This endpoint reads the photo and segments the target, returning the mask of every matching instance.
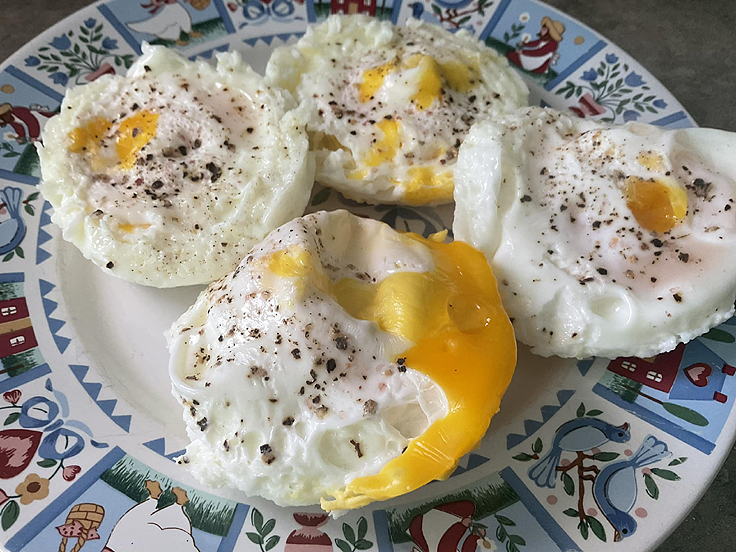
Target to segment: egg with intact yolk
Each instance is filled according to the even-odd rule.
[[[618,126],[574,118],[550,109],[531,108],[475,127],[461,148],[456,177],[454,235],[484,251],[500,283],[500,293],[520,341],[529,345],[536,354],[569,357],[649,357],[669,350],[700,335],[732,316],[736,289],[736,269],[730,261],[736,252],[736,134],[709,129],[664,129],[638,123]]]
[[[181,402],[191,443],[181,461],[205,484],[232,486],[283,505],[321,504],[326,511],[352,509],[407,493],[431,481],[449,477],[461,457],[477,447],[498,407],[515,368],[516,350],[512,326],[500,302],[494,277],[483,254],[463,242],[443,243],[444,235],[428,239],[412,233],[401,234],[382,223],[338,211],[314,213],[285,224],[253,249],[234,272],[206,290],[168,333],[174,396]]]
[[[363,15],[334,15],[322,24],[310,27],[296,45],[277,48],[270,59],[266,72],[268,80],[291,91],[309,117],[310,146],[317,158],[317,181],[338,190],[349,198],[371,203],[399,203],[417,205],[451,203],[457,152],[471,125],[481,118],[493,118],[527,104],[528,91],[524,83],[503,58],[465,31],[452,34],[438,26],[411,19],[401,28]]]
[[[63,230],[62,236],[107,273],[138,283],[160,287],[208,283],[232,270],[250,248],[274,228],[303,212],[313,181],[313,163],[309,153],[304,117],[293,111],[294,103],[289,93],[271,88],[235,54],[221,54],[216,67],[206,62],[190,62],[167,48],[145,46],[143,54],[126,75],[108,76],[67,91],[59,115],[50,120],[38,145],[42,176],[40,190],[53,207],[52,220]]]

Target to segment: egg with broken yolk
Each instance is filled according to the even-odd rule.
[[[325,511],[351,509],[404,494],[452,473],[460,458],[479,445],[511,379],[517,358],[512,326],[501,305],[493,276],[483,255],[467,244],[398,233],[380,222],[338,211],[317,213],[294,220],[271,233],[232,274],[209,287],[169,331],[173,392],[182,404],[191,443],[181,461],[205,484],[232,486],[283,505],[321,504]]]
[[[295,107],[289,94],[271,88],[235,54],[221,54],[216,67],[206,62],[189,62],[167,48],[145,46],[143,55],[131,68],[128,75],[107,76],[89,84],[68,90],[58,115],[50,120],[38,145],[42,175],[41,192],[54,208],[52,220],[62,228],[64,238],[77,246],[83,254],[108,273],[138,283],[162,287],[207,283],[233,270],[248,250],[272,229],[303,212],[313,180],[313,163],[308,153],[305,119],[291,110]]]
[[[305,35],[295,45],[275,49],[266,71],[268,80],[292,91],[310,118],[308,125],[311,147],[317,158],[317,181],[338,190],[349,198],[371,203],[439,204],[452,202],[454,168],[459,147],[472,124],[482,118],[493,118],[527,104],[528,89],[504,59],[463,30],[454,35],[438,26],[411,19],[401,28],[363,15],[346,16],[334,15],[320,25],[309,27]]]

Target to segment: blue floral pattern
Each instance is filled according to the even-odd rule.
[[[87,18],[77,31],[71,30],[52,39],[47,46],[40,47],[37,54],[29,56],[24,60],[24,66],[47,72],[54,85],[67,86],[71,80],[75,84],[85,84],[105,74],[114,74],[118,70],[124,70],[131,66],[134,58],[133,54],[124,54],[115,51],[119,48],[117,39],[103,36],[103,25],[94,18]]]
[[[17,389],[4,393],[1,398],[10,405],[0,407],[0,411],[10,411],[6,417],[0,435],[3,446],[4,456],[0,466],[0,478],[5,480],[22,474],[33,465],[34,458],[38,458],[33,469],[36,473],[28,473],[24,482],[15,489],[17,494],[11,495],[0,488],[0,523],[6,532],[18,519],[21,506],[46,497],[51,480],[60,474],[65,481],[72,482],[83,469],[79,466],[65,462],[80,454],[87,443],[96,448],[108,448],[108,444],[93,440],[91,432],[85,423],[69,418],[69,402],[65,394],[55,388],[48,378],[43,388],[51,395],[38,395],[30,397],[21,403],[23,393]],[[23,429],[15,429],[15,424]]]
[[[657,114],[668,105],[666,101],[657,97],[656,93],[652,93],[644,77],[631,69],[628,63],[621,62],[616,54],[608,53],[597,67],[590,67],[582,72],[579,83],[569,80],[557,89],[555,95],[563,95],[565,99],[578,98],[581,105],[569,108],[578,116],[600,116],[600,120],[612,123],[621,117],[624,122],[636,121],[645,113]]]

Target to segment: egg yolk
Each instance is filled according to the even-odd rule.
[[[399,64],[399,58],[394,59],[377,67],[366,70],[363,74],[363,79],[359,89],[359,93],[360,101],[364,103],[371,100],[382,85],[386,76],[397,68]]]
[[[405,66],[409,68],[417,67],[419,71],[418,83],[417,84],[418,90],[410,99],[419,110],[425,110],[430,107],[435,100],[441,99],[442,95],[442,79],[440,66],[434,58],[424,55],[418,54],[408,59]]]
[[[383,136],[373,147],[364,160],[365,166],[372,167],[378,166],[393,159],[400,148],[401,144],[399,133],[400,129],[399,123],[395,120],[382,119],[376,126],[382,131]]]
[[[132,168],[141,149],[156,135],[157,125],[159,115],[148,110],[144,110],[122,120],[115,135],[116,152],[121,168],[127,170]],[[112,127],[112,123],[105,118],[99,117],[93,119],[83,126],[74,129],[67,135],[70,142],[68,150],[71,153],[81,153],[96,154],[101,148],[106,135]]]
[[[686,191],[676,183],[658,179],[650,179],[646,180],[636,176],[628,176],[625,182],[625,194],[627,205],[636,219],[640,226],[648,230],[660,233],[668,232],[681,220],[687,215],[688,203]]]
[[[444,62],[439,62],[432,57],[424,54],[414,54],[402,62],[397,58],[377,67],[366,70],[363,74],[363,79],[359,87],[359,100],[364,103],[373,99],[376,93],[381,87],[389,74],[401,70],[417,69],[416,85],[417,91],[410,99],[418,110],[425,110],[431,106],[435,100],[441,100],[443,84],[460,93],[465,93],[471,90],[479,78],[479,72],[476,66],[469,66],[462,62],[455,60]]]
[[[156,135],[157,125],[159,115],[147,110],[145,110],[123,120],[121,123],[116,136],[116,151],[122,168],[127,170],[132,168],[141,149]]]
[[[132,233],[139,229],[144,230],[151,227],[151,224],[137,224],[126,223],[118,225],[118,229],[126,233]]]
[[[420,205],[432,202],[439,201],[452,200],[453,197],[454,185],[453,175],[451,171],[447,171],[440,173],[435,173],[431,167],[413,167],[408,170],[409,180],[404,183],[405,189],[403,201],[411,205]]]
[[[399,355],[407,366],[428,376],[442,388],[449,404],[449,412],[443,419],[435,421],[423,434],[411,440],[403,453],[389,462],[375,475],[354,479],[344,490],[334,491],[332,500],[322,499],[322,506],[326,511],[358,508],[376,500],[385,500],[414,490],[436,479],[445,479],[453,472],[459,459],[473,449],[483,437],[509,383],[516,363],[516,348],[512,326],[501,304],[494,277],[484,255],[469,245],[461,242],[446,244],[423,238],[415,234],[405,234],[410,239],[420,241],[430,249],[435,262],[435,270],[423,273],[400,272],[389,275],[380,282],[372,284],[347,277],[330,286],[327,291],[348,312],[356,318],[374,321],[385,331],[411,340],[414,344]],[[274,253],[268,267],[278,275],[289,277],[310,277],[315,271],[311,267],[311,256],[303,250]]]
[[[70,143],[68,150],[71,153],[79,153],[86,152],[94,154],[99,148],[104,136],[109,130],[111,126],[110,122],[104,118],[99,117],[93,119],[83,126],[73,129],[68,135]]]

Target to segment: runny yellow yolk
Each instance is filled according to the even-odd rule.
[[[375,284],[348,278],[327,285],[326,291],[349,313],[356,318],[375,321],[384,331],[410,339],[415,344],[398,356],[405,359],[405,365],[428,376],[442,388],[449,404],[448,414],[410,442],[404,453],[390,461],[375,475],[355,479],[342,490],[334,490],[332,500],[322,499],[322,507],[327,511],[358,508],[376,500],[385,500],[411,491],[436,479],[445,479],[453,472],[460,458],[475,448],[485,433],[513,374],[516,361],[516,348],[512,326],[501,304],[494,277],[483,254],[463,242],[445,244],[425,239],[415,234],[405,234],[408,238],[421,242],[431,250],[435,263],[435,270],[426,273],[396,272]],[[310,255],[300,248],[273,254],[268,267],[279,276],[310,278],[315,272]]]
[[[116,152],[118,159],[118,163],[122,169],[128,170],[135,164],[138,153],[156,134],[159,114],[145,110],[122,120],[115,135]],[[98,154],[106,134],[112,127],[112,123],[104,118],[99,117],[93,119],[83,126],[73,129],[68,135],[70,145],[68,149],[69,153],[87,153],[93,155]]]
[[[640,226],[648,230],[660,233],[668,232],[681,220],[686,216],[688,207],[687,192],[675,182],[652,178],[646,180],[636,176],[628,176],[625,182],[625,194],[627,205],[636,219]]]
[[[455,60],[444,62],[439,62],[432,57],[424,54],[415,54],[401,62],[396,58],[380,66],[366,70],[363,74],[363,79],[359,87],[359,99],[364,103],[371,100],[384,83],[385,79],[390,73],[401,70],[409,70],[418,68],[416,85],[418,90],[410,99],[418,110],[425,110],[431,106],[435,100],[441,100],[442,94],[443,82],[451,89],[461,93],[467,93],[472,89],[479,78],[479,72],[477,66],[469,66],[462,62]]]

